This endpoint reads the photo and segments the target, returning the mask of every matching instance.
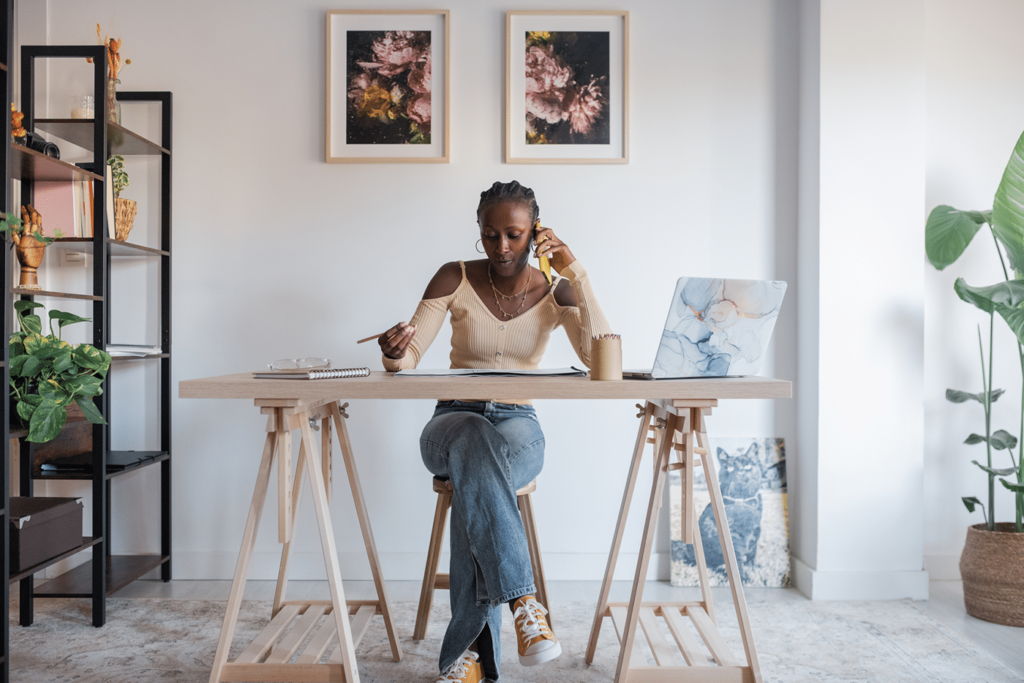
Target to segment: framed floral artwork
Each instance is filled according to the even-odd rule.
[[[629,14],[624,11],[531,11],[507,11],[505,163],[628,163],[628,52]]]
[[[329,10],[326,19],[326,163],[447,163],[449,159],[449,10]]]

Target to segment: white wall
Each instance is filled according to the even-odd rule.
[[[1024,127],[1024,86],[1019,78],[1019,67],[1024,61],[1024,46],[1017,38],[1024,19],[1024,5],[1012,0],[973,2],[962,0],[932,0],[928,14],[927,212],[941,203],[964,209],[988,209],[1013,148]],[[988,227],[982,229],[959,261],[941,273],[925,264],[925,418],[924,553],[932,578],[960,578],[958,565],[968,525],[982,522],[981,513],[969,514],[960,501],[961,496],[977,496],[987,503],[987,477],[970,460],[985,461],[984,447],[962,444],[970,432],[983,432],[984,420],[981,406],[951,404],[944,400],[945,388],[981,391],[977,324],[981,324],[987,352],[988,317],[955,297],[952,282],[962,276],[972,285],[995,284],[1003,275]],[[1001,320],[996,320],[994,386],[1008,391],[993,407],[993,429],[1003,429],[1020,436],[1021,370],[1013,337]],[[997,484],[995,517],[1000,521],[1013,521],[1013,497]],[[1010,467],[1006,454],[996,455],[996,467]]]
[[[495,1],[452,1],[452,163],[445,165],[324,165],[324,14],[327,9],[367,6],[358,2],[197,2],[48,0],[48,40],[53,44],[92,43],[94,23],[123,40],[122,55],[134,61],[122,74],[123,88],[174,92],[174,380],[253,370],[276,358],[324,354],[343,364],[379,366],[372,345],[355,346],[353,341],[409,317],[429,277],[442,261],[475,258],[477,194],[495,180],[517,179],[536,189],[543,215],[588,269],[608,319],[624,337],[624,365],[641,367],[651,362],[674,280],[682,274],[784,279],[795,285],[797,3],[574,0],[563,7],[631,10],[631,162],[625,166],[510,166],[502,164],[504,12],[509,6]],[[537,405],[548,439],[548,460],[535,498],[546,565],[551,579],[596,579],[602,573],[636,428],[631,403],[547,403]],[[258,411],[244,401],[174,400],[174,577],[227,579],[232,573],[263,439]],[[417,450],[418,433],[431,411],[431,403],[355,401],[350,408],[353,441],[386,578],[419,578],[434,502]],[[156,472],[143,472],[115,485],[114,551],[155,551]],[[716,434],[785,437],[791,463],[799,457],[793,404],[732,402],[717,410],[709,425]],[[340,472],[333,520],[345,577],[368,578],[362,543]],[[796,370],[796,294],[780,318],[766,373],[792,379]],[[323,576],[307,500],[296,543],[295,578]],[[254,577],[273,577],[278,549],[272,509],[258,538]],[[555,338],[544,364],[562,366],[575,360],[567,341]],[[53,107],[81,87],[54,71]],[[422,365],[446,365],[444,331]],[[635,508],[624,548],[638,546],[642,512]],[[619,574],[628,578],[634,570],[624,555]],[[409,3],[379,2],[374,7],[409,8]],[[804,492],[790,490],[795,510]],[[657,571],[668,577],[664,553]],[[668,551],[667,528],[658,549]]]
[[[924,236],[918,228],[924,196],[924,133],[921,123],[925,114],[924,1],[826,0],[805,7],[806,43],[812,48],[818,33],[817,108],[812,87],[801,110],[810,113],[801,160],[811,163],[802,169],[801,187],[818,194],[801,203],[801,249],[802,269],[818,281],[803,281],[817,293],[801,292],[801,339],[808,339],[808,356],[801,356],[800,385],[813,393],[800,397],[803,441],[817,452],[816,467],[805,479],[816,491],[815,551],[798,557],[796,576],[798,588],[816,599],[927,598],[927,573],[922,570],[922,409],[923,285],[920,262]],[[805,79],[815,78],[813,62]]]

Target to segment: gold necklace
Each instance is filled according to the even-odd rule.
[[[525,305],[526,297],[526,291],[528,288],[530,280],[529,273],[526,283],[520,292],[516,293],[511,296],[507,296],[499,292],[494,285],[491,273],[490,262],[488,262],[488,276],[490,285],[494,294],[494,299],[496,306],[505,319],[511,319],[517,316],[522,310]],[[522,294],[522,300],[518,309],[513,313],[506,312],[502,307],[498,297],[505,299],[513,300]]]

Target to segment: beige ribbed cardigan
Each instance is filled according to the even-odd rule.
[[[447,312],[451,312],[452,339],[451,368],[486,369],[536,369],[546,349],[551,331],[560,326],[564,328],[575,351],[584,365],[590,367],[591,341],[594,335],[608,334],[611,330],[594,295],[586,272],[577,260],[562,271],[575,291],[579,307],[561,306],[554,299],[554,286],[536,305],[511,320],[498,320],[483,303],[466,277],[465,266],[460,260],[462,279],[454,293],[444,297],[421,300],[409,324],[418,328],[402,359],[382,358],[385,370],[392,371],[415,368],[441,328]],[[530,404],[530,400],[511,400],[494,398],[496,402]]]

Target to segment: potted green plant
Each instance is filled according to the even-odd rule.
[[[124,167],[124,158],[120,155],[112,155],[106,163],[111,167],[113,186],[113,192],[115,204],[115,238],[120,241],[125,241],[132,227],[137,210],[137,202],[120,197],[121,192],[128,187],[130,183],[129,176]]]
[[[998,314],[1017,339],[1022,376],[1021,420],[1020,433],[1024,435],[1024,203],[1024,138],[1022,134],[1016,145],[995,195],[992,211],[961,211],[945,205],[936,207],[929,215],[926,225],[926,253],[931,264],[941,271],[957,260],[983,225],[989,226],[1002,267],[1002,280],[990,286],[973,287],[958,277],[953,288],[960,298],[988,314],[989,320],[987,363],[980,325],[978,332],[983,391],[976,393],[947,389],[946,399],[955,403],[974,401],[982,404],[985,420],[985,434],[970,434],[966,444],[986,444],[986,462],[973,461],[987,476],[987,506],[975,496],[963,497],[962,501],[971,513],[980,507],[985,523],[970,526],[960,564],[967,612],[975,617],[1011,626],[1024,626],[1024,441],[1002,429],[993,431],[991,405],[1005,393],[994,388],[993,353],[994,320]],[[993,517],[997,482],[1015,497],[1015,522],[997,523]]]
[[[58,435],[66,422],[68,406],[78,405],[87,420],[95,424],[107,424],[92,399],[102,393],[102,382],[110,367],[111,358],[108,354],[88,344],[70,344],[61,339],[64,326],[90,320],[67,312],[53,310],[49,311],[49,334],[44,335],[42,319],[31,311],[43,305],[33,301],[18,300],[14,304],[20,329],[11,335],[9,342],[10,360],[10,393],[17,415],[28,427],[27,441],[38,443],[49,441]],[[57,320],[57,332],[53,330],[53,322]]]

